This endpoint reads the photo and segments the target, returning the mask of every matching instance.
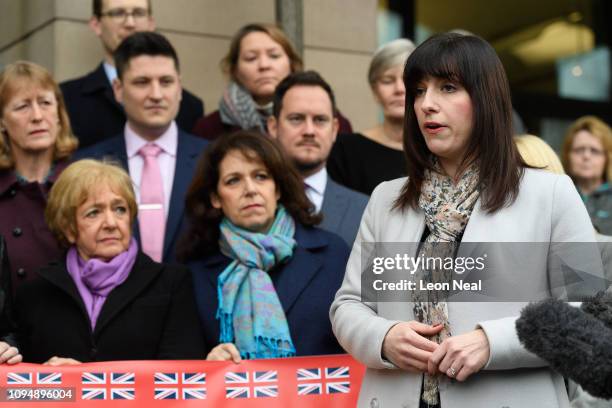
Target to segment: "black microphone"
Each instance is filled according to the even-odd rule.
[[[596,296],[589,300],[582,303],[581,308],[583,311],[591,315],[599,320],[612,330],[612,292],[608,291],[601,291]]]
[[[612,319],[608,319],[612,313],[611,304],[606,304],[604,295],[591,302],[582,303],[587,312],[561,301],[551,299],[529,305],[524,308],[516,324],[519,339],[527,349],[550,363],[551,367],[562,375],[573,380],[594,397],[608,399],[612,398]],[[607,318],[607,325],[595,316]]]

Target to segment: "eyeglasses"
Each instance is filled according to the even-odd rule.
[[[108,17],[117,22],[125,22],[130,15],[134,20],[143,20],[149,17],[149,11],[144,8],[134,8],[131,12],[125,9],[121,8],[115,8],[100,14],[101,17]]]
[[[604,151],[593,147],[580,146],[582,147],[571,148],[571,153],[578,155],[582,155],[588,152],[590,155],[595,156],[600,156],[604,155]]]

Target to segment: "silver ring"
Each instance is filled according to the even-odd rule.
[[[455,377],[456,373],[456,370],[452,367],[448,369],[447,373],[449,377]]]

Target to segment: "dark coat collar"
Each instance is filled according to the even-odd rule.
[[[325,232],[316,228],[306,227],[296,222],[295,238],[298,244],[292,257],[279,273],[275,283],[275,288],[285,313],[289,314],[294,303],[308,284],[323,267],[323,260],[313,255],[315,251],[323,249],[329,245],[329,238]],[[218,276],[232,260],[219,252],[206,258],[202,262],[206,269],[207,276],[211,284],[216,288]]]
[[[100,63],[95,70],[86,75],[83,79],[82,93],[87,94],[94,93],[98,92],[102,90],[112,90],[109,80],[104,69],[103,63]]]
[[[18,183],[15,173],[14,169],[9,169],[0,171],[0,195],[2,195],[8,190],[14,186]],[[68,160],[62,160],[55,163],[52,172],[47,181],[47,185],[50,187],[57,179],[61,173],[69,163]]]
[[[139,252],[135,263],[126,281],[112,290],[105,302],[98,318],[94,332],[96,336],[112,319],[118,313],[147,287],[150,282],[156,278],[163,269],[163,265],[153,262],[145,253]],[[64,257],[61,262],[54,263],[37,271],[41,277],[62,290],[75,300],[85,317],[89,322],[89,318],[82,299],[74,282],[68,272]]]

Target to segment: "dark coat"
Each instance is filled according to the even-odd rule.
[[[70,119],[73,132],[79,139],[81,147],[86,147],[106,139],[123,131],[126,119],[123,107],[115,100],[112,88],[101,63],[95,70],[82,77],[67,81],[60,84]],[[186,131],[191,131],[198,119],[204,116],[203,102],[199,98],[184,89],[183,91],[178,114],[176,120],[178,127]]]
[[[14,328],[12,301],[11,279],[11,275],[8,262],[8,256],[4,239],[0,234],[0,340],[16,346],[16,341],[13,335]]]
[[[329,316],[329,309],[337,290],[341,284],[349,254],[349,248],[338,236],[320,229],[303,227],[296,223],[295,238],[298,244],[291,259],[285,264],[274,269],[269,273],[287,318],[292,339],[298,356],[332,354],[344,353],[332,332]],[[232,260],[219,252],[200,260],[188,264],[192,272],[199,315],[204,329],[205,345],[208,352],[219,343],[219,323],[215,317],[218,306],[217,291],[217,278]]]
[[[18,182],[13,170],[0,171],[0,235],[4,236],[6,242],[13,285],[13,293],[21,283],[36,276],[36,270],[50,262],[59,259],[63,251],[56,238],[49,230],[44,218],[44,213],[47,202],[47,196],[53,184],[67,164],[66,162],[60,162],[55,164],[54,172],[44,184],[34,183],[23,185]]]
[[[118,360],[185,359],[200,359],[205,357],[201,329],[197,315],[190,272],[184,267],[154,263],[147,255],[140,253],[126,281],[112,290],[102,308],[95,329],[92,334],[90,320],[76,285],[67,270],[65,261],[52,264],[39,270],[40,277],[22,285],[17,292],[16,306],[20,348],[26,362],[41,363],[54,356],[73,358],[82,362]]]
[[[221,135],[230,133],[241,129],[239,127],[226,124],[222,122],[220,114],[218,110],[217,110],[202,118],[198,119],[193,129],[192,133],[207,140],[214,140]],[[339,127],[339,133],[352,133],[352,127],[347,118],[338,113]]]
[[[176,245],[181,235],[185,230],[187,225],[186,217],[184,213],[185,196],[194,174],[198,158],[208,143],[185,132],[179,130],[175,171],[165,232],[162,262],[175,262]],[[86,149],[80,150],[73,156],[75,160],[86,158],[100,159],[109,157],[119,161],[129,174],[126,148],[124,136],[120,135],[97,144]],[[140,241],[138,220],[135,220],[133,234],[138,242]]]

